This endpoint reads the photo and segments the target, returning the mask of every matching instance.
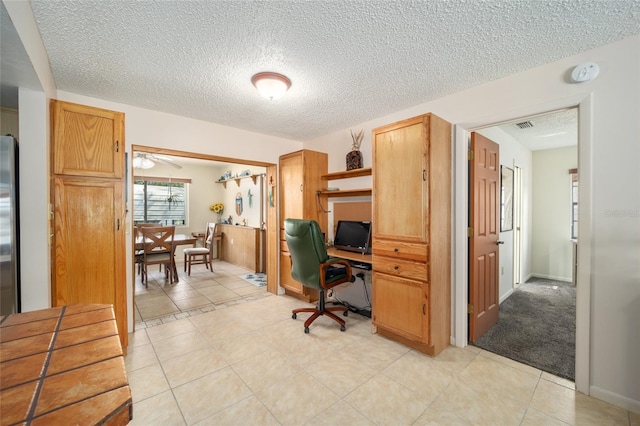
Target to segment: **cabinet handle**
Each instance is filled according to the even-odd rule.
[[[118,217],[117,222],[117,230],[120,230],[120,220]]]
[[[426,315],[426,304],[423,304],[422,311],[423,309],[423,315]]]
[[[303,184],[301,184],[300,187],[300,192],[303,192]]]
[[[394,248],[394,252],[398,253],[397,252],[400,250],[398,248]]]
[[[394,270],[398,270],[399,268],[398,264],[397,266],[396,264],[394,267]]]
[[[116,141],[115,147],[115,151],[118,152],[119,152],[119,141]]]
[[[426,181],[426,169],[423,169],[422,175],[423,181]]]

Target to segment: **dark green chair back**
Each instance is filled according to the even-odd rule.
[[[294,279],[306,286],[320,290],[322,289],[320,281],[320,265],[328,260],[325,243],[323,239],[322,232],[317,222],[312,220],[292,219],[285,219],[285,235],[292,261],[292,269],[291,274]]]

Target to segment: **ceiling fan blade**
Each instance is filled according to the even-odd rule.
[[[167,157],[154,155],[150,158],[154,161],[157,161],[178,169],[182,169],[182,166],[178,164],[171,159]]]

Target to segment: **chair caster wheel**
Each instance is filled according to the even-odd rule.
[[[296,320],[295,319],[297,318],[297,314],[295,313],[292,314],[292,319]]]
[[[347,329],[346,328],[345,326],[341,326],[340,329],[341,332],[343,332]]]
[[[348,316],[348,312],[350,311],[344,311],[343,314],[343,316],[347,317]]]
[[[307,334],[309,334],[309,327],[305,327],[304,329],[304,333]]]

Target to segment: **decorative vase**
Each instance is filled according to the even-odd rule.
[[[358,169],[363,167],[362,160],[362,155],[361,151],[357,150],[353,150],[348,152],[346,156],[346,167],[347,171],[349,170]]]

